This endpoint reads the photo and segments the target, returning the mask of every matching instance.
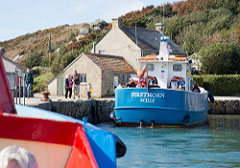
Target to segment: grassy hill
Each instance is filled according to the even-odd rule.
[[[21,36],[17,37],[17,38],[2,42],[0,42],[0,45],[5,48],[7,52],[6,52],[5,56],[11,59],[13,59],[18,55],[24,54],[26,59],[26,56],[30,55],[30,53],[36,51],[36,50],[40,53],[44,53],[47,49],[49,37],[50,32],[51,33],[52,39],[52,45],[54,46],[58,44],[61,45],[66,45],[69,41],[69,37],[71,32],[79,32],[80,28],[90,26],[87,24],[77,24],[75,25],[67,25],[59,26],[55,28],[52,28],[43,30],[39,30],[35,32],[30,34],[31,33]]]

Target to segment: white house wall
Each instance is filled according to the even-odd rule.
[[[100,50],[105,52],[101,54],[115,55],[118,56],[123,56],[128,63],[136,70],[137,70],[139,66],[136,60],[141,57],[141,49],[137,46],[135,44],[121,29],[117,28],[115,29],[111,29],[109,33],[97,44],[95,49],[97,54],[98,52],[99,54]]]
[[[57,78],[55,78],[52,82],[48,84],[48,92],[49,92],[51,96],[57,96]]]

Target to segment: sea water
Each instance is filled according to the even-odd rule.
[[[240,116],[234,116],[229,117],[225,116],[221,117],[216,116],[211,118],[208,126],[205,126],[193,128],[138,128],[114,127],[107,125],[102,125],[101,127],[113,132],[118,135],[127,147],[127,151],[124,157],[116,159],[118,168],[157,168],[161,167],[165,168],[188,167],[208,168],[213,167],[240,167]]]

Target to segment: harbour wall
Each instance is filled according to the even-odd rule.
[[[209,103],[209,108],[210,108],[208,113],[211,114],[227,114],[229,115],[240,114],[240,99],[236,98],[228,98],[226,99],[216,99],[214,103]]]
[[[110,114],[114,109],[115,101],[113,100],[77,100],[79,101],[55,102],[48,102],[39,104],[36,106],[42,109],[47,110],[58,113],[73,117],[73,118],[82,119],[85,117],[88,119],[88,122],[95,124],[107,122],[111,121]]]
[[[105,99],[103,100],[86,100],[70,101],[64,102],[58,101],[42,103],[38,104],[37,107],[54,112],[62,114],[73,117],[78,119],[82,119],[83,117],[87,117],[88,121],[94,124],[102,123],[111,121],[110,114],[114,110],[115,100],[113,99]],[[227,115],[240,114],[240,99],[228,99],[224,100],[222,99],[218,99],[213,103],[209,103],[209,114],[218,114]]]

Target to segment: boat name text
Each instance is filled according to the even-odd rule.
[[[164,98],[165,94],[163,93],[155,93],[143,92],[145,93],[141,92],[132,92],[131,95],[131,97],[136,98]]]

